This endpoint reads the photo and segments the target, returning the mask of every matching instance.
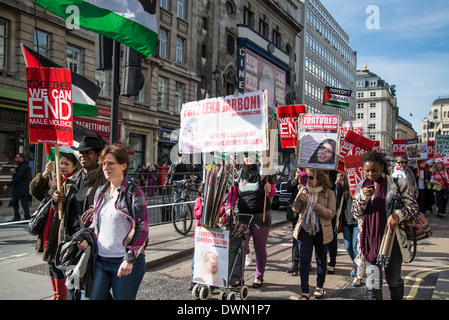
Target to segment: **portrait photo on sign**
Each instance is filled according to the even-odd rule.
[[[202,151],[201,145],[200,134],[200,123],[197,118],[193,117],[185,119],[185,125],[184,122],[182,126],[182,131],[180,132],[179,139],[179,149],[181,153],[189,154],[194,153],[198,153]]]
[[[325,169],[335,169],[338,158],[338,146],[337,141],[338,135],[335,133],[320,133],[306,133],[301,135],[299,145],[298,163],[300,167],[305,167]]]

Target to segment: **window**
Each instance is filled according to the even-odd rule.
[[[205,17],[203,17],[202,20],[202,29],[207,31],[208,29],[208,19]]]
[[[364,118],[364,114],[362,113],[357,113],[357,119],[363,119]]]
[[[268,38],[268,25],[265,21],[261,20],[259,22],[259,30],[260,36],[261,34],[264,38]]]
[[[438,110],[434,110],[433,114],[433,118],[436,119],[438,119]]]
[[[358,103],[357,106],[358,109],[363,109],[364,108],[364,104],[362,103]]]
[[[376,107],[376,103],[370,103],[370,108],[375,108]]]
[[[235,18],[236,9],[235,8],[235,3],[234,5],[233,1],[227,1],[226,4],[226,11],[229,16],[233,18]]]
[[[81,48],[75,46],[70,44],[67,44],[66,51],[67,59],[66,63],[68,69],[81,75],[82,73],[81,49]]]
[[[8,25],[6,21],[2,20],[0,20],[0,70],[3,69],[7,69],[7,45]]]
[[[281,35],[277,30],[273,30],[272,42],[278,47],[282,46],[281,45]]]
[[[165,30],[161,28],[159,32],[159,57],[168,59],[168,31]]]
[[[184,60],[185,44],[185,40],[179,37],[177,37],[176,52],[176,63],[183,65],[184,65]]]
[[[375,119],[376,117],[376,113],[370,113],[370,119]]]
[[[234,54],[235,52],[235,37],[231,34],[228,33],[227,38],[227,53]]]
[[[160,0],[160,7],[165,9],[168,10],[169,10],[170,2],[170,0]]]
[[[164,76],[159,76],[158,81],[158,98],[157,107],[162,109],[167,110],[167,78],[163,77]]]
[[[368,127],[368,129],[376,129],[376,124],[369,124]]]
[[[372,140],[376,141],[376,135],[372,134],[370,134],[369,137],[370,140]]]
[[[362,92],[358,92],[357,95],[358,98],[360,98],[364,97],[364,93]]]
[[[108,88],[109,71],[107,70],[96,70],[95,75],[95,82],[100,88],[100,94],[107,96],[109,95],[109,86]]]
[[[250,9],[245,8],[244,11],[244,20],[243,24],[253,29],[254,27],[254,13],[249,10]]]
[[[370,92],[370,97],[375,97],[376,96],[376,92]]]
[[[182,108],[182,104],[184,103],[184,89],[185,85],[184,84],[180,82],[176,82],[175,101],[175,111],[180,112]]]
[[[129,135],[129,147],[134,151],[134,155],[130,155],[130,172],[134,172],[137,167],[142,164],[145,164],[144,154],[146,141],[146,137],[144,135],[140,135],[131,133]]]
[[[178,0],[177,7],[177,16],[180,18],[185,20],[186,16],[185,7],[185,0]]]
[[[39,30],[35,30],[34,39],[34,51],[36,51],[42,55],[48,58],[50,58],[50,51],[49,53],[50,47],[50,39],[49,34]]]

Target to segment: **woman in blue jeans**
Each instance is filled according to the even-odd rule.
[[[309,300],[309,282],[310,264],[314,248],[317,267],[317,283],[314,295],[317,299],[321,298],[325,295],[324,287],[327,265],[327,246],[332,240],[334,236],[332,226],[332,219],[336,213],[336,201],[334,193],[330,188],[331,186],[328,176],[323,170],[315,169],[306,169],[307,175],[307,185],[300,189],[294,202],[292,207],[293,211],[299,214],[298,220],[293,235],[298,241],[299,245],[299,254],[300,262],[299,269],[301,281],[302,300]]]
[[[106,300],[111,288],[114,300],[134,300],[145,272],[145,247],[149,229],[148,220],[148,213],[144,195],[139,186],[130,183],[126,177],[129,164],[129,156],[125,148],[115,145],[104,148],[98,160],[103,168],[104,175],[108,182],[97,190],[94,200],[92,228],[97,238],[98,254],[93,285],[89,298],[93,300]],[[78,244],[79,249],[84,249],[87,245],[87,241]]]

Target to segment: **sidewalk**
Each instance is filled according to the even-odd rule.
[[[291,224],[285,220],[285,210],[273,211],[272,220],[272,230],[267,249],[270,257],[270,263],[267,267],[267,291],[252,292],[251,299],[293,299],[298,298],[296,292],[299,287],[299,279],[295,280],[295,285],[292,285],[292,277],[284,272],[290,266],[289,257],[291,250]],[[25,300],[49,300],[52,294],[47,275],[47,265],[41,259],[41,255],[31,253],[6,260],[0,260],[0,265],[3,272],[0,289],[0,299],[8,300],[12,299]],[[433,292],[432,300],[449,300],[449,263],[446,250],[449,240],[447,234],[449,219],[440,219],[433,216],[429,220],[434,234],[429,241],[418,246],[418,256],[412,264],[403,264],[403,271],[407,276],[407,286],[418,287],[422,279],[425,268],[434,273],[438,271],[438,279]],[[149,226],[149,242],[146,252],[146,262],[147,270],[151,269],[178,258],[188,256],[194,252],[194,237],[193,230],[185,237],[178,234],[171,224]],[[347,298],[353,300],[364,299],[364,286],[354,291],[350,284],[349,272],[352,264],[342,245],[342,235],[338,234],[339,240],[337,267],[338,272],[334,275],[326,277],[326,288],[330,288],[328,299],[340,299],[346,293],[350,291],[354,296]],[[0,223],[12,220],[12,208],[3,205],[0,209]],[[277,279],[275,285],[278,290],[270,291],[269,279]],[[155,299],[149,294],[143,293],[144,299]],[[247,277],[252,277],[250,268]],[[389,298],[389,294],[385,292],[384,297]],[[386,284],[383,289],[388,290]],[[434,266],[432,261],[436,261]]]

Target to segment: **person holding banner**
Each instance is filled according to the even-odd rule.
[[[36,246],[36,252],[42,252],[42,261],[47,261],[52,288],[54,292],[52,300],[66,300],[67,290],[65,283],[66,279],[64,273],[55,266],[55,259],[57,248],[59,243],[58,239],[58,235],[61,222],[57,213],[57,204],[53,203],[48,214],[42,233],[38,235]],[[53,195],[57,188],[56,181],[51,180],[50,176],[54,169],[54,162],[51,161],[47,163],[44,173],[38,173],[30,184],[30,193],[37,201],[43,201],[49,195]],[[60,168],[62,189],[66,195],[70,190],[73,184],[72,175],[80,168],[77,159],[74,154],[62,154],[60,157]]]
[[[235,182],[234,188],[238,190],[232,194],[237,194],[238,200],[238,213],[254,215],[249,228],[250,232],[246,237],[244,247],[244,255],[246,255],[246,250],[249,246],[249,241],[252,236],[253,242],[256,259],[256,266],[255,279],[252,287],[257,288],[261,287],[264,280],[263,278],[267,260],[267,253],[266,248],[269,232],[271,228],[271,202],[269,198],[275,197],[275,189],[271,176],[267,176],[262,179],[256,160],[251,154],[245,153],[243,160],[244,164],[239,172],[239,177]],[[228,208],[225,214],[231,215],[232,210]],[[232,205],[228,202],[228,206]]]
[[[130,162],[128,152],[122,147],[114,144],[105,148],[100,155],[99,161],[102,166],[106,178],[108,182],[97,190],[95,194],[93,210],[93,221],[89,228],[93,230],[97,238],[98,253],[94,279],[89,298],[93,300],[105,300],[108,296],[110,288],[112,289],[114,300],[134,300],[145,272],[145,248],[148,235],[149,227],[147,206],[142,189],[136,184],[130,182],[127,178],[128,170]],[[89,243],[85,240],[78,243],[78,248],[83,251]]]
[[[334,193],[331,189],[331,183],[328,176],[323,169],[306,169],[307,177],[307,185],[300,189],[293,203],[293,211],[299,214],[298,221],[293,232],[293,236],[298,240],[299,252],[299,270],[301,281],[302,300],[308,300],[310,296],[309,293],[309,280],[310,266],[313,249],[315,249],[315,256],[317,267],[317,284],[314,296],[318,299],[324,297],[324,284],[326,275],[327,263],[327,245],[333,240],[332,219],[336,213],[336,201]]]
[[[352,213],[354,217],[362,221],[359,225],[357,255],[356,261],[359,268],[365,269],[367,275],[366,284],[366,292],[369,300],[382,300],[382,274],[381,265],[377,263],[380,252],[383,236],[387,228],[394,236],[388,267],[384,269],[392,300],[402,300],[404,293],[404,283],[401,277],[402,261],[410,262],[411,254],[411,247],[410,242],[407,238],[402,222],[411,218],[418,210],[417,202],[409,192],[408,185],[401,179],[397,179],[398,186],[389,174],[385,161],[377,151],[371,150],[361,156],[366,178],[357,185],[352,206]],[[394,199],[399,208],[390,211],[388,208]],[[400,197],[401,203],[396,202]]]
[[[448,176],[447,171],[443,162],[437,162],[435,166],[435,171],[431,178],[431,184],[433,185],[433,189],[435,193],[435,198],[438,211],[437,216],[441,218],[446,217],[446,209],[449,198],[446,195],[447,190],[449,190],[449,180]]]

